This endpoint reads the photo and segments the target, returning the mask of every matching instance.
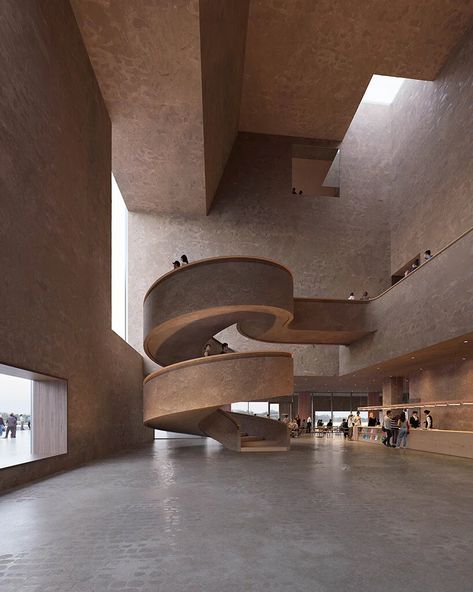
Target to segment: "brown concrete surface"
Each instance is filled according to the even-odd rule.
[[[464,348],[464,342],[473,331],[473,267],[471,263],[473,255],[473,229],[461,238],[387,291],[369,303],[368,315],[376,326],[376,332],[341,350],[340,355],[340,374],[346,374],[361,370],[373,373],[387,362],[394,362],[388,368],[391,375],[396,368],[418,369],[420,360],[428,362],[436,355],[439,361],[444,356],[458,355]],[[423,357],[424,349],[430,354]]]
[[[391,234],[391,268],[393,273],[418,253],[423,254],[427,248],[435,253],[473,226],[473,135],[470,131],[472,117],[471,106],[473,102],[473,29],[434,82],[409,80],[404,83],[392,106],[392,128],[396,131],[392,135],[392,194],[390,218]]]
[[[240,125],[242,131],[332,139],[343,138],[372,75],[379,74],[433,80],[473,21],[473,3],[450,0],[373,0],[362,2],[347,0],[291,0],[284,2],[277,0],[256,0],[250,3]]]
[[[64,455],[1,470],[1,488],[11,487],[79,464],[120,449],[139,445],[152,439],[152,432],[143,427],[141,413],[142,387],[142,357],[112,331],[110,305],[111,131],[110,122],[69,4],[61,0],[18,2],[6,0],[1,3],[0,36],[0,111],[2,115],[0,130],[0,200],[1,204],[0,263],[3,278],[0,293],[0,362],[65,379],[68,383],[68,453]]]
[[[337,140],[343,138],[373,73],[433,80],[470,25],[473,12],[473,2],[456,3],[451,0],[405,0],[395,3],[385,0],[354,4],[344,0],[330,1],[293,0],[282,5],[274,0],[251,1],[248,15],[248,0],[213,2],[206,0],[179,0],[171,4],[144,0],[107,2],[100,0],[72,0],[72,4],[114,125],[114,170],[128,206],[134,210],[201,214],[210,206],[237,129],[241,94],[242,102],[239,130],[254,132]]]
[[[208,213],[238,132],[243,75],[243,68],[249,4],[249,0],[225,0],[225,2],[216,2],[212,0],[199,0],[200,38],[201,48],[202,91],[206,197],[206,210]]]

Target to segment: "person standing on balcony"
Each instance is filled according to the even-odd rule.
[[[203,352],[203,356],[206,357],[210,356],[211,344],[209,343],[207,343],[204,348]]]
[[[231,353],[229,348],[228,343],[223,343],[221,347],[221,354]]]
[[[180,267],[180,262],[177,260],[176,259],[173,263],[173,269],[176,269]]]
[[[364,291],[363,296],[362,294],[361,300],[368,301],[369,299],[369,295],[367,291]]]
[[[181,257],[182,266],[183,265],[187,265],[189,262],[187,257],[184,253]]]
[[[432,257],[431,250],[426,250],[424,254],[424,261],[427,261],[431,259]]]
[[[425,417],[424,425],[425,429],[433,429],[433,419],[430,413],[430,410],[426,410],[424,411]]]
[[[355,296],[353,292],[350,292],[348,299],[349,300],[355,300]]]

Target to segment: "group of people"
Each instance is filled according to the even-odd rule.
[[[208,341],[204,348],[203,352],[203,356],[206,357],[212,355],[212,344]],[[228,343],[222,343],[221,346],[221,351],[217,353],[222,354],[231,353],[232,350],[230,350]],[[216,351],[213,355],[217,355]]]
[[[8,415],[6,421],[2,415],[0,415],[0,437],[8,438],[9,434],[11,438],[16,438],[17,425],[20,424],[20,430],[24,430],[26,425],[31,430],[31,421],[28,417],[23,414],[20,414],[19,417],[13,412]],[[5,431],[5,436],[2,435]]]
[[[282,417],[284,418],[279,417],[278,421],[281,421],[287,425],[289,429],[292,436],[298,436],[302,433],[306,433],[310,434],[312,430],[312,420],[310,416],[306,419],[301,419],[299,415],[296,415],[293,419],[289,419],[289,417],[287,414]]]
[[[173,269],[177,269],[178,268],[182,266],[180,265],[187,265],[189,262],[187,257],[184,253],[179,260],[175,260],[172,265],[173,265]]]
[[[404,276],[408,275],[417,269],[421,264],[418,258],[412,263],[412,265],[404,271]],[[433,258],[430,248],[424,252],[423,264]],[[364,291],[362,296],[361,296],[360,300],[369,300],[369,296],[367,291]],[[350,292],[347,300],[356,300],[355,294],[354,292]]]
[[[408,275],[417,269],[420,265],[420,261],[421,260],[417,259],[412,263],[411,267],[406,269],[404,273],[404,277]],[[428,261],[433,258],[432,257],[431,250],[429,249],[424,252],[424,256],[423,263],[427,262]]]
[[[303,195],[303,191],[301,190],[300,189],[298,193],[295,187],[292,187],[292,194],[295,195]]]
[[[362,421],[361,416],[358,410],[354,416],[351,412],[347,418],[343,419],[339,427],[339,431],[343,433],[344,438],[352,439],[353,437],[354,429],[362,426]]]
[[[408,420],[406,411],[402,411],[400,415],[392,417],[392,410],[387,410],[383,419],[382,431],[383,433],[382,443],[387,447],[399,448],[402,446],[405,448],[407,444],[407,437],[411,429],[419,429],[421,422],[418,414],[415,410]],[[424,410],[425,417],[424,424],[424,429],[433,429],[433,419],[430,410]]]
[[[369,295],[367,291],[364,291],[360,299],[361,300],[369,300]],[[348,295],[348,300],[356,300],[356,298],[354,292],[350,292],[349,297]]]

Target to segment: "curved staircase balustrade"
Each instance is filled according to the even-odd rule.
[[[144,301],[144,349],[149,357],[164,368],[149,375],[144,382],[144,421],[147,426],[171,431],[212,436],[231,450],[286,450],[289,446],[289,434],[286,425],[269,419],[220,411],[219,407],[239,401],[264,400],[293,394],[293,356],[286,352],[264,351],[231,353],[202,357],[204,345],[223,329],[235,324],[240,332],[253,339],[285,343],[316,343],[347,344],[373,331],[367,324],[365,312],[367,303],[337,300],[293,299],[293,276],[287,268],[271,260],[248,257],[222,257],[198,261],[172,271],[158,279],[147,292]]]

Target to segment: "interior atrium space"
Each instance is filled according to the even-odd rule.
[[[470,558],[473,446],[473,0],[412,0],[364,2],[337,0],[0,0],[0,494],[0,591],[5,592],[222,592],[333,592],[338,590],[445,592],[470,591],[473,575]]]

